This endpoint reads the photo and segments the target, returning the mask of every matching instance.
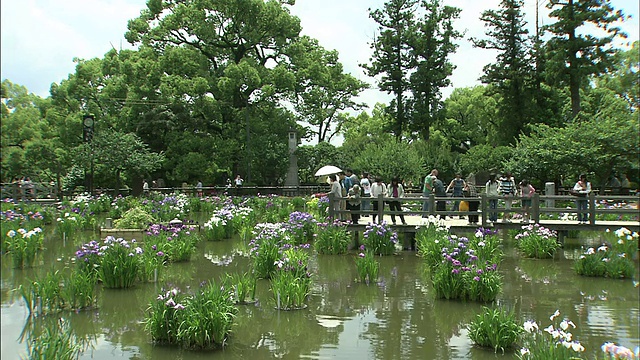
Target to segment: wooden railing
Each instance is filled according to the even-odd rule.
[[[517,197],[511,197],[507,201],[513,201],[510,209],[505,208],[505,197],[491,197],[484,194],[474,198],[468,197],[437,197],[432,195],[427,198],[413,195],[400,198],[390,198],[382,196],[375,198],[363,198],[361,199],[379,203],[377,212],[371,211],[352,211],[344,210],[336,211],[329,205],[329,215],[332,219],[344,214],[354,213],[376,215],[378,223],[386,215],[392,215],[445,216],[461,216],[478,215],[480,225],[487,226],[490,212],[509,214],[519,213],[523,215],[524,211],[520,206],[520,201],[529,198]],[[623,196],[619,195],[596,196],[593,192],[583,198],[564,195],[542,195],[535,193],[531,198],[531,204],[529,212],[531,222],[539,222],[542,214],[579,213],[588,213],[588,222],[592,225],[596,224],[598,215],[630,215],[635,217],[637,221],[639,215],[638,204],[640,196],[636,195]],[[478,211],[436,211],[436,201],[479,201]],[[588,210],[579,211],[576,207],[556,207],[556,203],[575,203],[577,199],[586,200],[588,204]],[[404,209],[408,207],[408,211],[391,211],[384,205],[389,201],[399,201]],[[599,207],[595,205],[605,201],[617,204],[628,204],[628,207],[615,206],[609,207]],[[497,209],[490,209],[489,202],[490,198],[499,200]],[[429,211],[422,211],[423,202],[429,202]],[[330,198],[330,204],[335,200]]]

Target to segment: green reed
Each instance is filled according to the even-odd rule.
[[[33,267],[37,252],[42,248],[44,237],[44,235],[41,228],[37,227],[28,231],[21,228],[16,231],[12,230],[8,231],[6,235],[6,249],[10,255],[14,268],[18,268]]]
[[[42,279],[37,279],[19,287],[17,290],[23,298],[30,314],[43,314],[65,310],[79,310],[93,306],[96,300],[96,279],[92,274],[79,271],[73,271],[69,274],[64,274],[58,270],[47,273]]]
[[[257,280],[252,274],[248,272],[240,273],[227,274],[226,283],[232,287],[232,292],[236,303],[241,304],[246,304],[255,301],[255,296]]]
[[[363,244],[360,248],[360,252],[355,260],[358,276],[359,281],[368,284],[372,283],[376,283],[378,279],[379,269],[379,262],[375,259],[374,254],[370,251],[366,251]]]
[[[496,352],[500,349],[503,353],[508,349],[515,347],[524,328],[518,323],[513,309],[507,310],[500,308],[493,308],[483,307],[482,312],[476,315],[475,319],[468,325],[469,337],[477,346],[492,348]]]
[[[51,359],[62,360],[70,360],[78,358],[83,348],[83,343],[73,333],[67,322],[60,318],[57,323],[48,325],[37,335],[30,336],[27,342],[27,358],[30,360],[47,360]]]
[[[199,289],[195,294],[186,294],[174,289],[162,293],[150,304],[145,322],[145,328],[156,342],[180,346],[191,349],[203,349],[223,347],[233,324],[237,309],[233,303],[232,297],[228,287],[224,285],[220,286],[213,282]]]
[[[332,223],[317,223],[317,231],[314,243],[314,247],[318,253],[331,255],[346,254],[351,241],[351,237],[347,231],[346,226],[342,225],[338,219]]]
[[[543,227],[538,224],[534,224],[530,225],[523,225],[518,233],[515,237],[517,247],[526,257],[542,259],[547,258],[552,258],[556,251],[560,246],[557,240],[557,233],[554,231]]]
[[[105,288],[128,288],[132,286],[138,277],[140,266],[139,257],[143,250],[138,247],[134,249],[129,242],[121,238],[117,239],[109,235],[105,240],[106,248],[102,251],[101,262],[98,271],[98,276]]]

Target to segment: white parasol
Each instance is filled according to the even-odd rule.
[[[339,168],[335,166],[329,165],[325,166],[324,166],[318,170],[315,174],[315,176],[324,176],[339,173],[343,171]]]

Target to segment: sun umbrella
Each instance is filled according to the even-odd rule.
[[[340,173],[343,171],[339,168],[335,166],[329,165],[325,166],[324,166],[318,170],[315,174],[315,176],[322,176]]]

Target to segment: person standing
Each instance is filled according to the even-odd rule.
[[[587,212],[588,210],[588,202],[587,197],[591,190],[591,183],[587,179],[586,174],[581,174],[577,183],[574,185],[573,190],[578,198],[577,197],[576,204],[578,213],[577,214],[579,224],[587,224],[589,216]]]
[[[512,204],[512,199],[515,194],[516,188],[515,181],[510,172],[506,172],[504,175],[499,178],[499,186],[498,190],[500,195],[504,197],[505,205],[505,212],[503,218],[503,222],[511,222],[512,213],[510,212]]]
[[[422,211],[425,212],[422,216],[424,218],[428,217],[429,207],[429,201],[430,195],[434,193],[434,182],[436,178],[437,180],[438,170],[434,168],[425,178],[423,186],[423,196],[428,200],[424,201]]]
[[[434,189],[434,194],[438,199],[436,202],[436,211],[439,212],[446,211],[446,191],[443,182],[439,178],[435,178],[433,187]],[[441,218],[446,219],[447,217],[446,215],[442,215]]]
[[[237,197],[240,193],[240,189],[242,188],[244,180],[243,180],[239,174],[238,174],[235,179],[234,181],[236,190],[236,195]]]
[[[492,211],[489,212],[489,222],[496,222],[498,218],[497,207],[499,192],[498,193],[499,184],[496,178],[496,174],[490,174],[490,178],[487,182],[485,186],[485,194],[487,195],[489,203],[489,207]]]
[[[380,195],[384,196],[387,192],[387,188],[383,181],[381,177],[376,177],[374,183],[371,187],[371,196],[373,203],[373,223],[376,223],[376,218],[378,214],[379,204],[378,198]],[[384,208],[384,202],[382,202],[383,210]]]
[[[350,212],[352,224],[358,224],[360,216],[359,212],[361,203],[361,196],[360,194],[361,190],[359,185],[356,184],[352,186],[347,195],[347,208]]]
[[[362,196],[361,207],[363,211],[369,211],[371,204],[369,199],[371,196],[371,183],[369,179],[369,175],[367,172],[363,172],[362,177],[360,181],[360,185],[362,190]],[[364,214],[363,217],[368,217],[368,214]]]
[[[200,180],[197,182],[196,189],[197,195],[198,197],[202,197],[203,195],[203,185],[201,181]]]
[[[331,213],[339,219],[340,215],[339,211],[341,210],[342,191],[342,187],[338,179],[338,175],[333,174],[328,176],[330,187],[330,191],[327,193],[322,193],[318,194],[318,197],[323,197],[327,196],[330,200],[330,206],[333,211]]]
[[[470,177],[467,182],[467,188],[469,195],[468,201],[469,207],[469,212],[472,212],[469,216],[469,224],[476,225],[478,222],[479,217],[477,212],[479,208],[480,203],[478,197],[477,190],[475,184],[475,177]]]
[[[451,181],[446,190],[447,194],[452,189],[452,197],[464,197],[464,191],[467,187],[466,183],[461,177],[461,173],[456,173],[455,178]],[[454,200],[453,211],[459,211],[460,200]],[[459,218],[462,219],[465,217],[461,215]]]
[[[394,177],[391,182],[387,189],[387,197],[392,198],[400,198],[404,197],[404,190],[403,186],[399,182],[398,178]],[[407,224],[404,217],[402,213],[402,209],[400,201],[394,200],[389,202],[390,211],[396,212],[400,212],[399,216],[403,225]],[[396,217],[394,213],[391,214],[392,223],[395,225],[396,223]]]
[[[520,182],[519,187],[520,194],[522,197],[521,204],[523,212],[523,218],[522,223],[527,224],[529,223],[529,218],[530,214],[529,213],[532,201],[531,198],[535,192],[535,188],[525,179]]]
[[[149,185],[146,179],[144,180],[143,181],[143,194],[144,196],[148,196],[149,194]]]

